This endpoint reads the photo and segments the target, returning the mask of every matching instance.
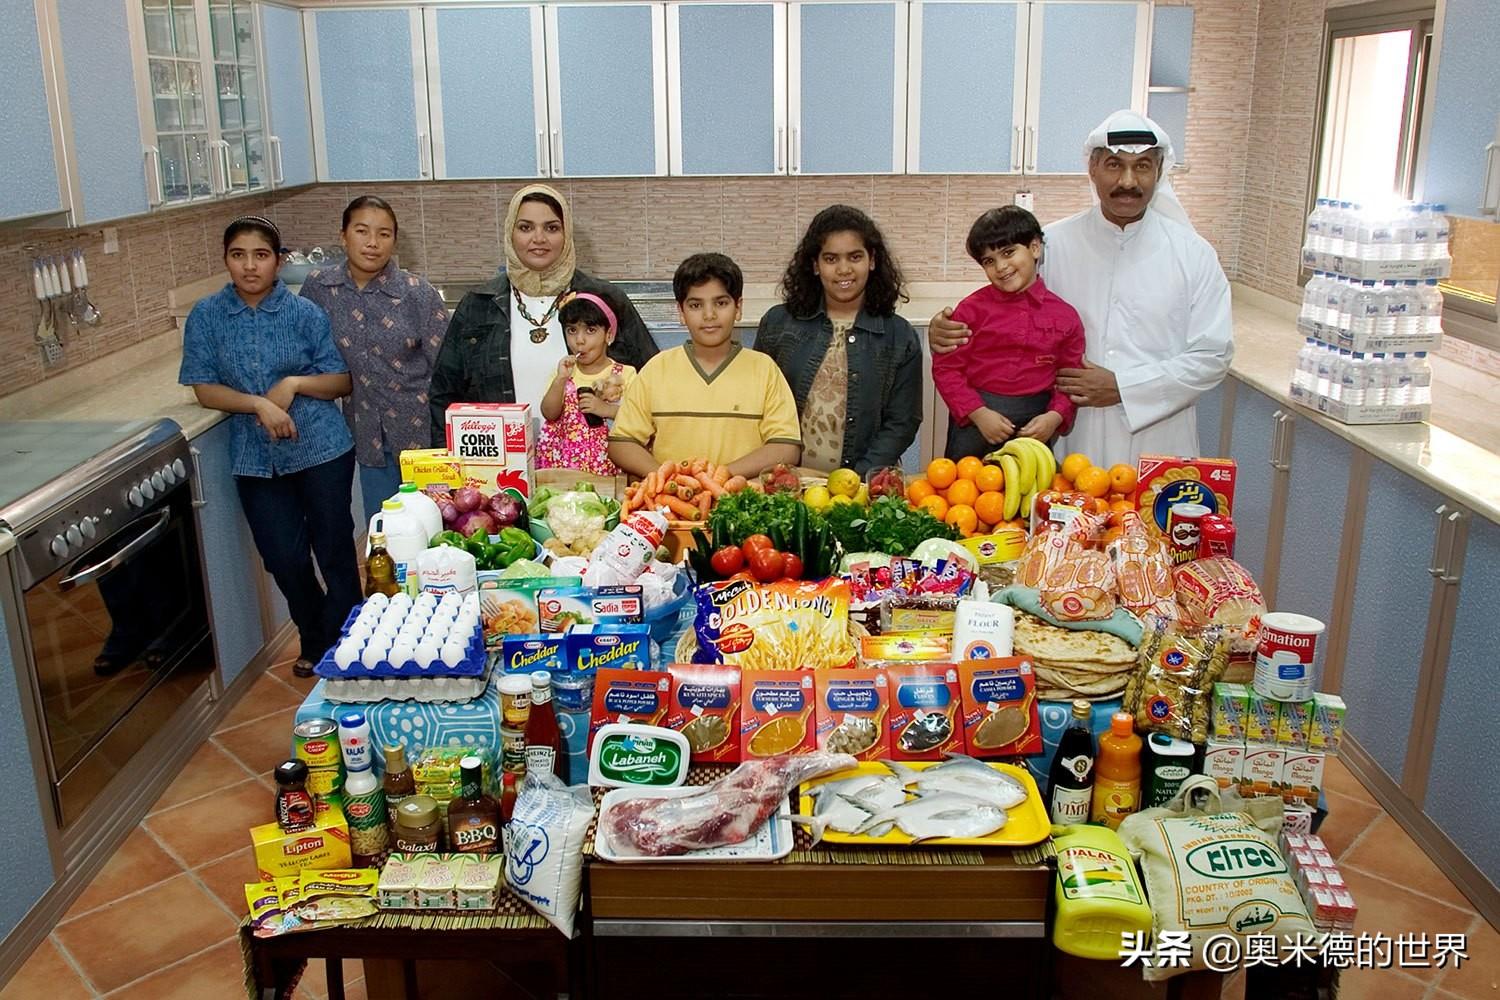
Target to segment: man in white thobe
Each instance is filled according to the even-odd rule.
[[[1096,205],[1046,227],[1042,272],[1049,288],[1079,312],[1086,334],[1085,368],[1059,370],[1058,385],[1080,408],[1071,432],[1054,445],[1059,454],[1083,452],[1098,465],[1135,464],[1141,453],[1200,456],[1195,402],[1224,378],[1234,353],[1229,285],[1213,249],[1192,227],[1166,176],[1176,160],[1169,137],[1152,120],[1129,110],[1112,114],[1089,137],[1084,150]],[[932,319],[928,337],[935,353],[943,353],[968,340],[968,328],[952,322],[947,308]]]

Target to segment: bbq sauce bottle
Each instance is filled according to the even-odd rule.
[[[500,802],[483,792],[483,766],[479,757],[463,757],[460,763],[461,780],[459,797],[449,803],[448,820],[451,850],[460,853],[494,854],[502,851]]]
[[[1089,817],[1093,787],[1093,771],[1095,760],[1095,746],[1090,724],[1093,709],[1087,700],[1075,700],[1072,704],[1072,716],[1069,726],[1062,736],[1049,773],[1047,799],[1049,816],[1053,824],[1065,826],[1086,823]]]

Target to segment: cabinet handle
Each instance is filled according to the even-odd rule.
[[[159,148],[154,147],[147,147],[144,153],[148,185],[148,202],[151,207],[160,206],[164,201],[164,186],[161,171],[161,166]]]
[[[1446,553],[1445,542],[1449,523],[1447,519],[1448,506],[1444,504],[1437,507],[1434,512],[1437,520],[1437,528],[1434,541],[1432,560],[1428,570],[1429,574],[1435,578],[1440,578],[1446,571],[1446,566],[1442,563]]]
[[[1281,447],[1283,430],[1283,421],[1284,415],[1283,411],[1277,410],[1272,415],[1273,425],[1269,461],[1269,466],[1274,470],[1280,470]]]
[[[778,174],[782,172],[784,168],[785,158],[785,126],[778,126],[776,129],[776,136],[774,148],[775,156],[775,170]]]
[[[1500,209],[1500,204],[1492,203],[1491,194],[1496,152],[1500,150],[1500,142],[1491,142],[1486,148],[1485,175],[1480,208],[1482,215],[1495,215]]]
[[[539,176],[546,176],[546,171],[544,165],[544,152],[545,130],[537,130],[536,137],[536,171]]]
[[[560,129],[552,129],[551,134],[551,172],[553,176],[562,176],[563,172],[561,149]]]
[[[1036,162],[1038,146],[1038,131],[1036,126],[1028,126],[1027,130],[1029,137],[1029,153],[1027,159],[1026,169],[1031,172],[1035,172],[1037,168]]]
[[[1013,130],[1014,134],[1012,163],[1011,164],[1013,172],[1019,173],[1023,170],[1024,146],[1023,131],[1021,126],[1015,126]]]
[[[430,177],[431,170],[430,149],[427,134],[423,132],[418,132],[419,160],[419,172],[421,177],[425,178]]]
[[[1460,582],[1461,575],[1452,572],[1456,547],[1459,533],[1458,528],[1459,523],[1465,516],[1462,510],[1453,510],[1444,521],[1447,528],[1447,540],[1442,559],[1442,571],[1437,578],[1443,583],[1452,585]]]
[[[196,509],[200,509],[208,505],[202,482],[200,462],[201,451],[195,447],[190,447],[191,471],[190,487],[192,498],[192,506]]]
[[[269,137],[272,155],[272,185],[281,185],[284,181],[284,175],[282,165],[282,150],[280,138],[274,135]]]
[[[800,174],[801,168],[801,153],[800,128],[794,126],[791,131],[792,141],[792,172]]]
[[[230,149],[229,143],[225,140],[219,140],[217,147],[218,159],[220,164],[222,187],[220,194],[228,194],[232,186],[231,178]]]

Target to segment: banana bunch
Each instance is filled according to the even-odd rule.
[[[1004,474],[1005,516],[1007,520],[1020,515],[1029,518],[1035,496],[1050,487],[1057,470],[1056,459],[1047,445],[1033,438],[1016,437],[1008,441],[1000,448],[984,457],[986,463],[999,464]]]

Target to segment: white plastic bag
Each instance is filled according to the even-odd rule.
[[[570,939],[574,934],[576,917],[580,906],[584,840],[595,810],[588,785],[566,786],[551,772],[528,773],[520,786],[511,821],[507,826],[505,877],[510,888]]]
[[[474,556],[454,546],[442,545],[423,551],[416,560],[422,591],[443,595],[449,593],[466,594],[476,592],[476,565]]]

